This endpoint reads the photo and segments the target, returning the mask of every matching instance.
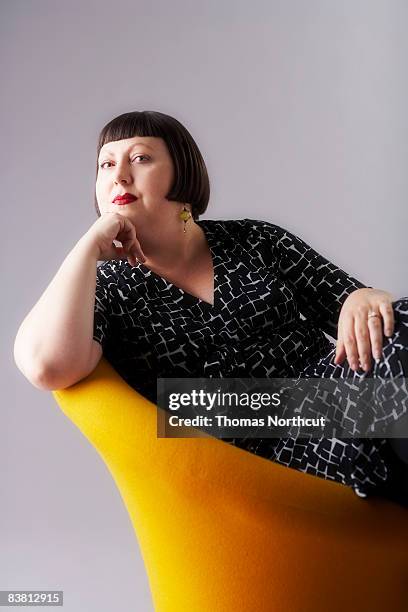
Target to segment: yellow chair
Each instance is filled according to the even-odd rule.
[[[145,564],[156,612],[260,612],[379,611],[405,612],[408,608],[408,510],[392,502],[378,498],[369,500],[358,498],[348,487],[282,466],[209,436],[194,438],[157,438],[157,408],[128,385],[103,357],[92,375],[69,388],[52,392],[60,407],[95,447],[110,471],[129,513]]]

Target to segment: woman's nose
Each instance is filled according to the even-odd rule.
[[[129,183],[129,180],[124,177],[118,176],[116,178],[115,176],[114,182],[118,184],[125,183]]]
[[[114,174],[114,178],[115,182],[120,183],[124,181],[129,182],[130,182],[131,176],[129,169],[127,169],[125,164],[118,164],[116,167]]]

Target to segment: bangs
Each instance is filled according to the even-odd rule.
[[[163,137],[163,130],[148,116],[147,111],[141,111],[137,112],[132,112],[123,114],[115,118],[106,125],[102,130],[99,137],[98,148],[98,155],[100,150],[106,143],[136,137],[136,136],[145,137]]]

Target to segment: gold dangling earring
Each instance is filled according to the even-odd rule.
[[[183,210],[180,212],[179,216],[182,221],[183,219],[184,225],[183,232],[186,233],[186,225],[187,221],[191,218],[192,215],[191,214],[188,210],[184,204]]]

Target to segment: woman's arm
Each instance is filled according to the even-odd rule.
[[[55,276],[39,300],[26,317],[19,328],[14,345],[14,358],[17,366],[31,383],[41,389],[55,389],[70,386],[91,372],[99,361],[103,350],[93,338],[93,322],[96,280],[96,265],[99,251],[95,242],[86,233],[78,242],[66,258]]]
[[[145,256],[136,235],[136,229],[133,223],[121,214],[108,212],[100,216],[67,256],[54,278],[37,303],[24,320],[18,331],[14,347],[15,362],[24,375],[38,388],[51,390],[65,388],[84,378],[94,369],[102,354],[102,349],[99,343],[103,343],[109,326],[106,288],[102,286],[96,266],[98,260],[105,261],[125,259],[134,264],[137,258],[145,262]],[[121,242],[123,246],[119,247],[114,244],[114,240]]]
[[[299,237],[283,228],[265,221],[258,221],[261,238],[265,240],[272,255],[273,267],[278,269],[279,274],[290,286],[293,291],[301,313],[308,319],[312,320],[320,328],[334,338],[337,338],[337,328],[340,311],[344,302],[353,291],[367,286],[331,262],[320,254]]]

